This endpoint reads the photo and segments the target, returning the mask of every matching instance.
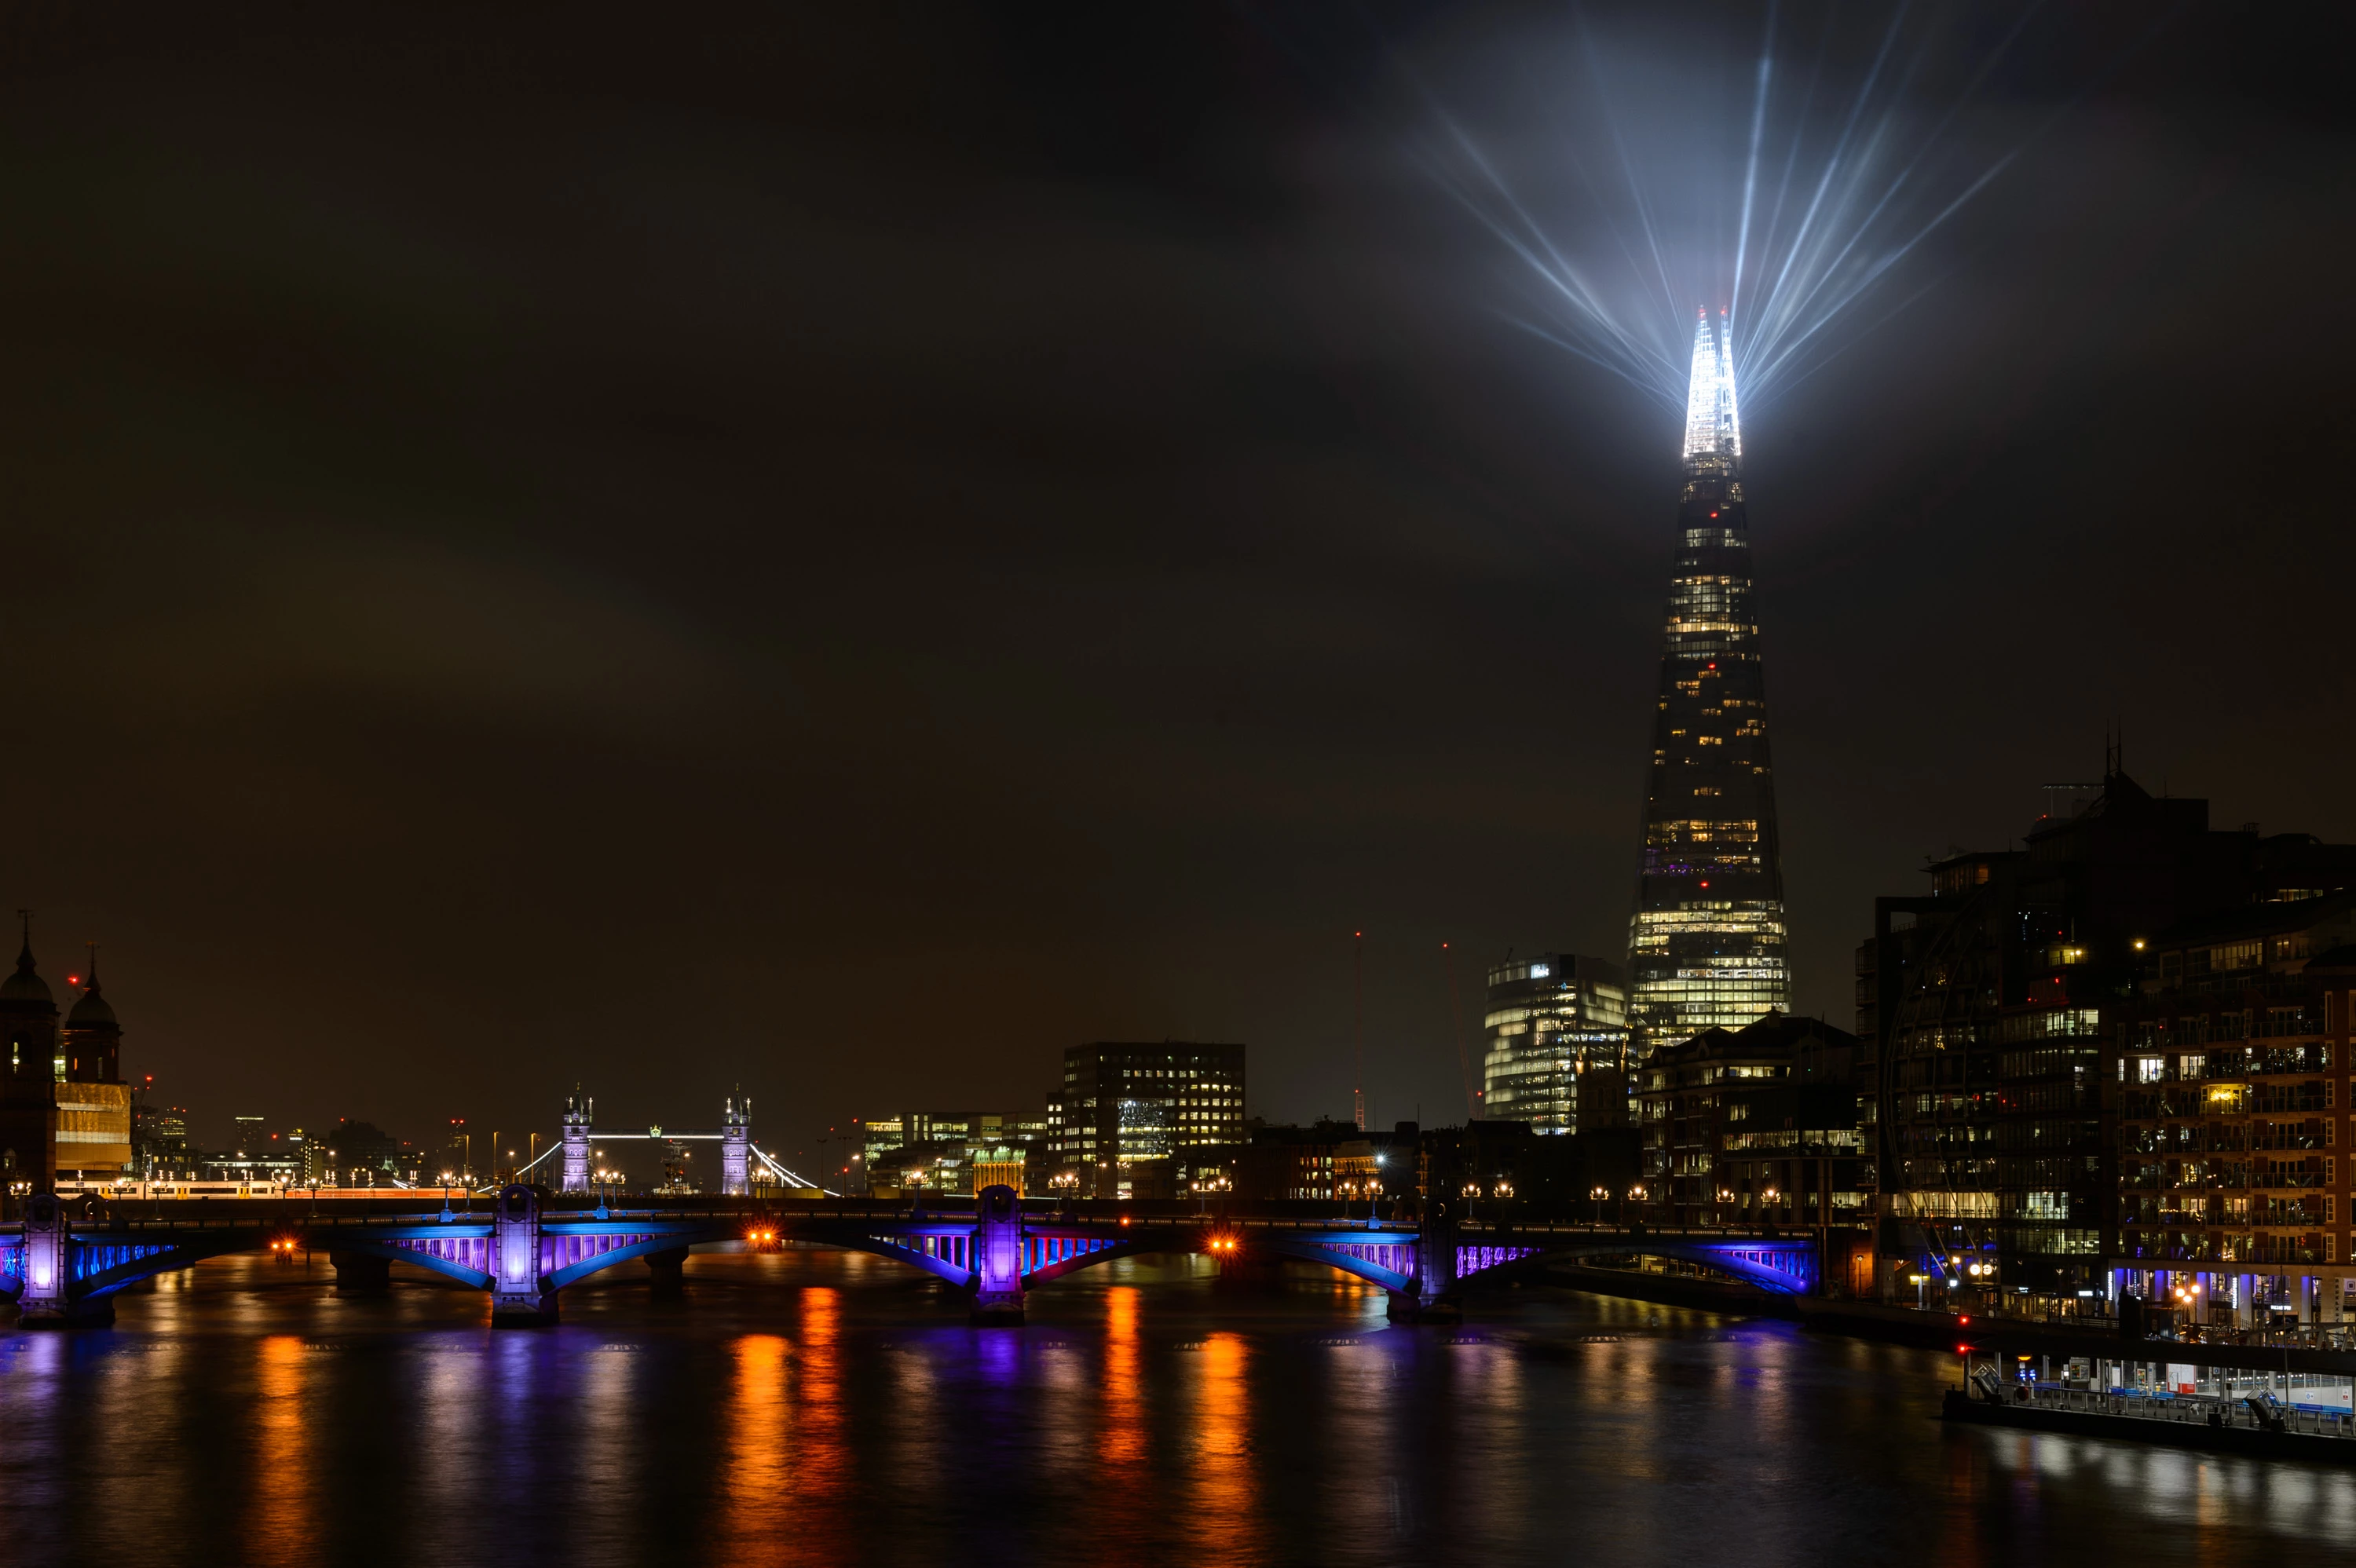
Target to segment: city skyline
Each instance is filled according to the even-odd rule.
[[[0,1527],[13,1563],[881,1562],[1493,1564],[1687,1560],[1696,1513],[1762,1565],[1928,1555],[2011,1563],[2330,1557],[2356,1511],[2356,734],[2343,604],[2356,539],[2311,493],[2345,451],[2343,308],[2274,299],[2356,239],[2347,22],[2288,7],[1837,0],[1371,0],[1345,6],[401,6],[123,0],[15,8],[0,25],[1,904],[20,928],[0,977]]]

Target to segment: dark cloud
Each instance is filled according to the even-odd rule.
[[[1440,941],[1455,942],[1472,1028],[1482,964],[1509,945],[1622,946],[1675,478],[1661,411],[1505,321],[1510,268],[1408,155],[1423,125],[1403,62],[1509,144],[1560,14],[1443,10],[1316,23],[1242,14],[513,14],[252,7],[24,29],[0,135],[0,470],[7,483],[8,892],[40,911],[47,967],[101,936],[134,1065],[206,1114],[543,1124],[575,1077],[619,1115],[691,1122],[741,1079],[792,1133],[890,1102],[1034,1100],[1064,1043],[1107,1036],[1243,1038],[1260,1111],[1290,1118],[1347,1107],[1352,930],[1365,928],[1376,1113],[1440,1117],[1459,1104]],[[2038,140],[1929,256],[1939,287],[1747,421],[1802,1007],[1847,1021],[1849,947],[1925,850],[2011,837],[2121,720],[2131,768],[2240,818],[2350,837],[2337,596],[2351,563],[2329,494],[2346,445],[2328,261],[2347,241],[2346,129],[2317,108],[2286,40],[2195,10],[2115,64],[2114,10],[2041,39],[1969,134]],[[1613,48],[1657,49],[1736,27],[1704,12],[1592,18]]]

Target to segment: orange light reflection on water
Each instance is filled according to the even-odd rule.
[[[1139,1334],[1140,1290],[1124,1285],[1107,1290],[1107,1324],[1098,1450],[1102,1467],[1100,1483],[1114,1488],[1132,1486],[1146,1456],[1147,1444],[1141,1393]]]
[[[790,1484],[790,1409],[785,1388],[788,1346],[780,1335],[755,1334],[741,1337],[734,1346],[734,1368],[731,1398],[723,1533],[744,1547],[774,1544],[784,1524]]]
[[[1168,1504],[1161,1488],[1162,1477],[1151,1452],[1141,1329],[1142,1294],[1136,1286],[1115,1285],[1106,1289],[1104,1338],[1093,1406],[1096,1415],[1092,1476],[1083,1490],[1087,1505],[1087,1539],[1106,1541],[1150,1541],[1157,1529],[1167,1531]]]
[[[1237,1335],[1221,1331],[1207,1338],[1196,1360],[1195,1423],[1189,1469],[1193,1485],[1191,1520],[1196,1549],[1209,1561],[1243,1561],[1263,1549],[1251,1447],[1246,1342]]]
[[[247,1534],[252,1562],[259,1564],[305,1563],[316,1561],[312,1489],[313,1470],[305,1416],[306,1352],[299,1336],[275,1335],[262,1339],[258,1348],[258,1397],[255,1408],[252,1517]]]
[[[821,1542],[839,1542],[844,1533],[844,1498],[851,1472],[843,1392],[841,1291],[831,1287],[810,1287],[800,1294],[798,1331],[792,1345],[786,1383],[791,1404],[778,1413],[787,1428],[779,1446],[778,1494],[790,1501],[782,1521],[806,1550],[816,1551]]]

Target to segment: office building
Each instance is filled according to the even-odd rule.
[[[1815,1019],[1776,1013],[1735,1030],[1715,1029],[1656,1047],[1637,1073],[1647,1211],[1679,1224],[1762,1224],[1862,1228],[1871,1221],[1872,1164],[1863,1141],[1855,1081],[1858,1053],[1856,1037]]]
[[[970,1191],[970,1173],[965,1170],[970,1152],[998,1149],[1044,1151],[1051,1137],[1051,1118],[1046,1113],[954,1111],[911,1111],[870,1117],[856,1122],[860,1145],[857,1158],[862,1189],[896,1189],[911,1183],[912,1173],[932,1172],[913,1184],[936,1190]]]
[[[1603,1117],[1626,1121],[1624,1082],[1619,1073],[1628,1045],[1625,991],[1620,966],[1591,957],[1560,952],[1509,960],[1488,970],[1482,1111],[1485,1118],[1526,1121],[1538,1134],[1569,1134],[1580,1126],[1580,1098],[1583,1085],[1623,1103],[1597,1107]],[[1604,1077],[1587,1078],[1591,1069],[1608,1070]]]
[[[1676,557],[1667,611],[1636,901],[1628,961],[1629,1014],[1638,1052],[1714,1028],[1735,1029],[1789,1004],[1786,927],[1762,673],[1758,641],[1730,342],[1704,313],[1695,335]]]
[[[1243,1142],[1246,1093],[1244,1046],[1166,1041],[1151,1043],[1098,1042],[1066,1049],[1063,1084],[1050,1098],[1047,1157],[1067,1189],[1082,1197],[1161,1198],[1178,1195],[1181,1157],[1203,1147]]]

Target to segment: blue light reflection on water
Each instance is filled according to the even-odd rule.
[[[336,1298],[324,1277],[256,1260],[224,1260],[121,1298],[117,1328],[72,1337],[0,1330],[0,1558],[13,1563],[1510,1563],[1688,1562],[1704,1550],[1751,1563],[2190,1562],[2342,1549],[2356,1534],[2356,1476],[2093,1442],[1941,1428],[1932,1418],[1948,1358],[1623,1301],[1531,1289],[1486,1299],[1461,1329],[1388,1328],[1378,1292],[1301,1273],[1284,1289],[1226,1289],[1187,1263],[1138,1260],[1087,1272],[1034,1295],[1023,1330],[969,1328],[928,1280],[876,1258],[793,1253],[694,1259],[687,1299],[658,1301],[629,1273],[569,1292],[558,1330],[492,1334],[480,1298],[419,1281],[376,1300]]]

